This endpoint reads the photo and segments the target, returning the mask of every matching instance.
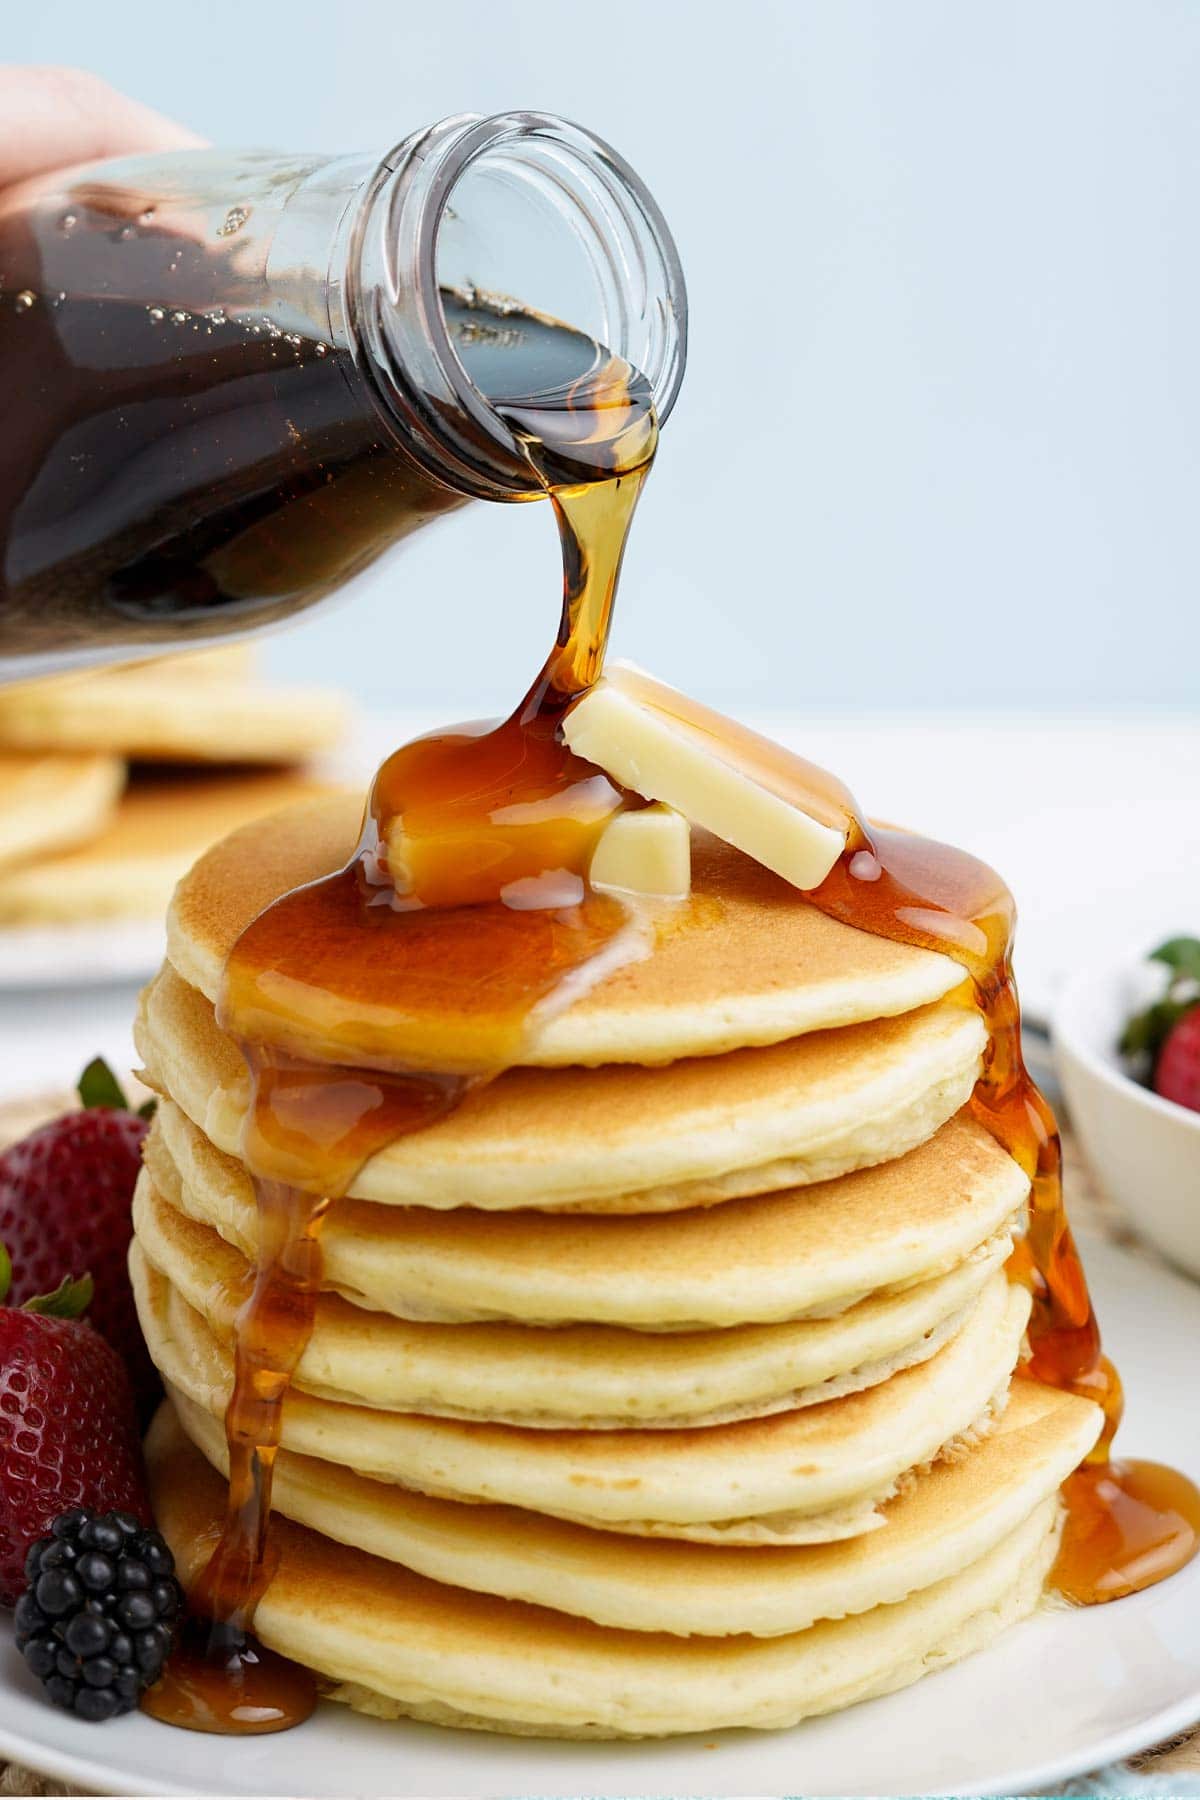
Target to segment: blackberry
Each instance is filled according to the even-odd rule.
[[[132,1514],[118,1511],[99,1515],[87,1508],[73,1508],[55,1519],[50,1534],[31,1545],[24,1566],[29,1585],[16,1606],[16,1645],[53,1703],[89,1722],[99,1722],[134,1709],[142,1692],[161,1675],[184,1601],[171,1552],[158,1532],[144,1528]]]

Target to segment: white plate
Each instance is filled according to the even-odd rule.
[[[1142,1595],[1094,1610],[1047,1609],[984,1652],[903,1692],[779,1734],[734,1733],[649,1744],[597,1745],[544,1742],[370,1721],[328,1704],[305,1726],[282,1736],[239,1740],[178,1734],[139,1715],[98,1728],[77,1723],[43,1704],[11,1645],[0,1647],[0,1753],[90,1789],[128,1794],[285,1795],[679,1795],[1015,1794],[1050,1785],[1161,1740],[1200,1719],[1200,1560],[1171,1581]],[[1129,1392],[1129,1423],[1121,1443],[1128,1452],[1170,1459],[1200,1479],[1200,1423],[1191,1371],[1200,1341],[1200,1289],[1158,1264],[1094,1242],[1086,1248],[1099,1307]]]

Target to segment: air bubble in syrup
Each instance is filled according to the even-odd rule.
[[[30,310],[35,304],[37,296],[32,290],[24,289],[15,296],[15,306],[17,311],[22,312]]]
[[[228,210],[222,223],[218,228],[217,235],[224,237],[234,235],[246,222],[250,216],[249,209],[239,205],[235,205]]]
[[[68,233],[74,229],[78,222],[78,218],[75,213],[68,211],[62,215],[59,221],[59,227],[62,232]]]
[[[162,307],[156,306],[147,307],[148,317],[155,323],[162,322],[165,318],[165,311]]]

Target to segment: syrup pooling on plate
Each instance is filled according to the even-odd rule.
[[[587,890],[587,866],[600,831],[629,798],[561,743],[561,714],[600,672],[625,538],[657,439],[651,395],[636,371],[580,335],[525,316],[487,311],[474,334],[451,316],[461,354],[480,390],[495,396],[556,508],[564,556],[563,616],[553,652],[519,708],[503,724],[422,738],[389,758],[372,785],[358,851],[345,871],[284,896],[248,926],[229,957],[217,1016],[244,1047],[251,1090],[241,1156],[255,1178],[259,1223],[256,1268],[236,1321],[234,1389],[225,1417],[230,1476],[225,1530],[190,1598],[194,1616],[164,1677],[144,1703],[155,1716],[189,1728],[237,1733],[278,1730],[303,1721],[316,1702],[315,1677],[258,1646],[251,1633],[255,1608],[271,1576],[270,1487],[287,1389],[311,1331],[321,1280],[320,1229],[324,1213],[375,1151],[442,1116],[518,1056],[538,1010],[567,1003],[583,984],[639,950],[642,940],[625,902]],[[385,1016],[431,990],[458,1031],[458,1055],[426,1045],[401,1061]],[[381,1010],[378,1034],[362,1030],[372,1006]]]

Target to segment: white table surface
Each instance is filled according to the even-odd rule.
[[[1044,1017],[1061,977],[1084,962],[1105,964],[1179,931],[1200,932],[1200,717],[916,719],[816,717],[804,722],[792,714],[748,721],[840,774],[868,811],[965,846],[1001,870],[1016,894],[1021,915],[1017,967],[1028,1014]],[[119,983],[58,991],[33,990],[0,995],[0,1091],[10,1094],[71,1082],[84,1061],[98,1052],[124,1068],[135,1060],[129,1029],[136,984]],[[389,748],[439,721],[426,716],[367,720],[334,768],[349,778],[364,779]]]

